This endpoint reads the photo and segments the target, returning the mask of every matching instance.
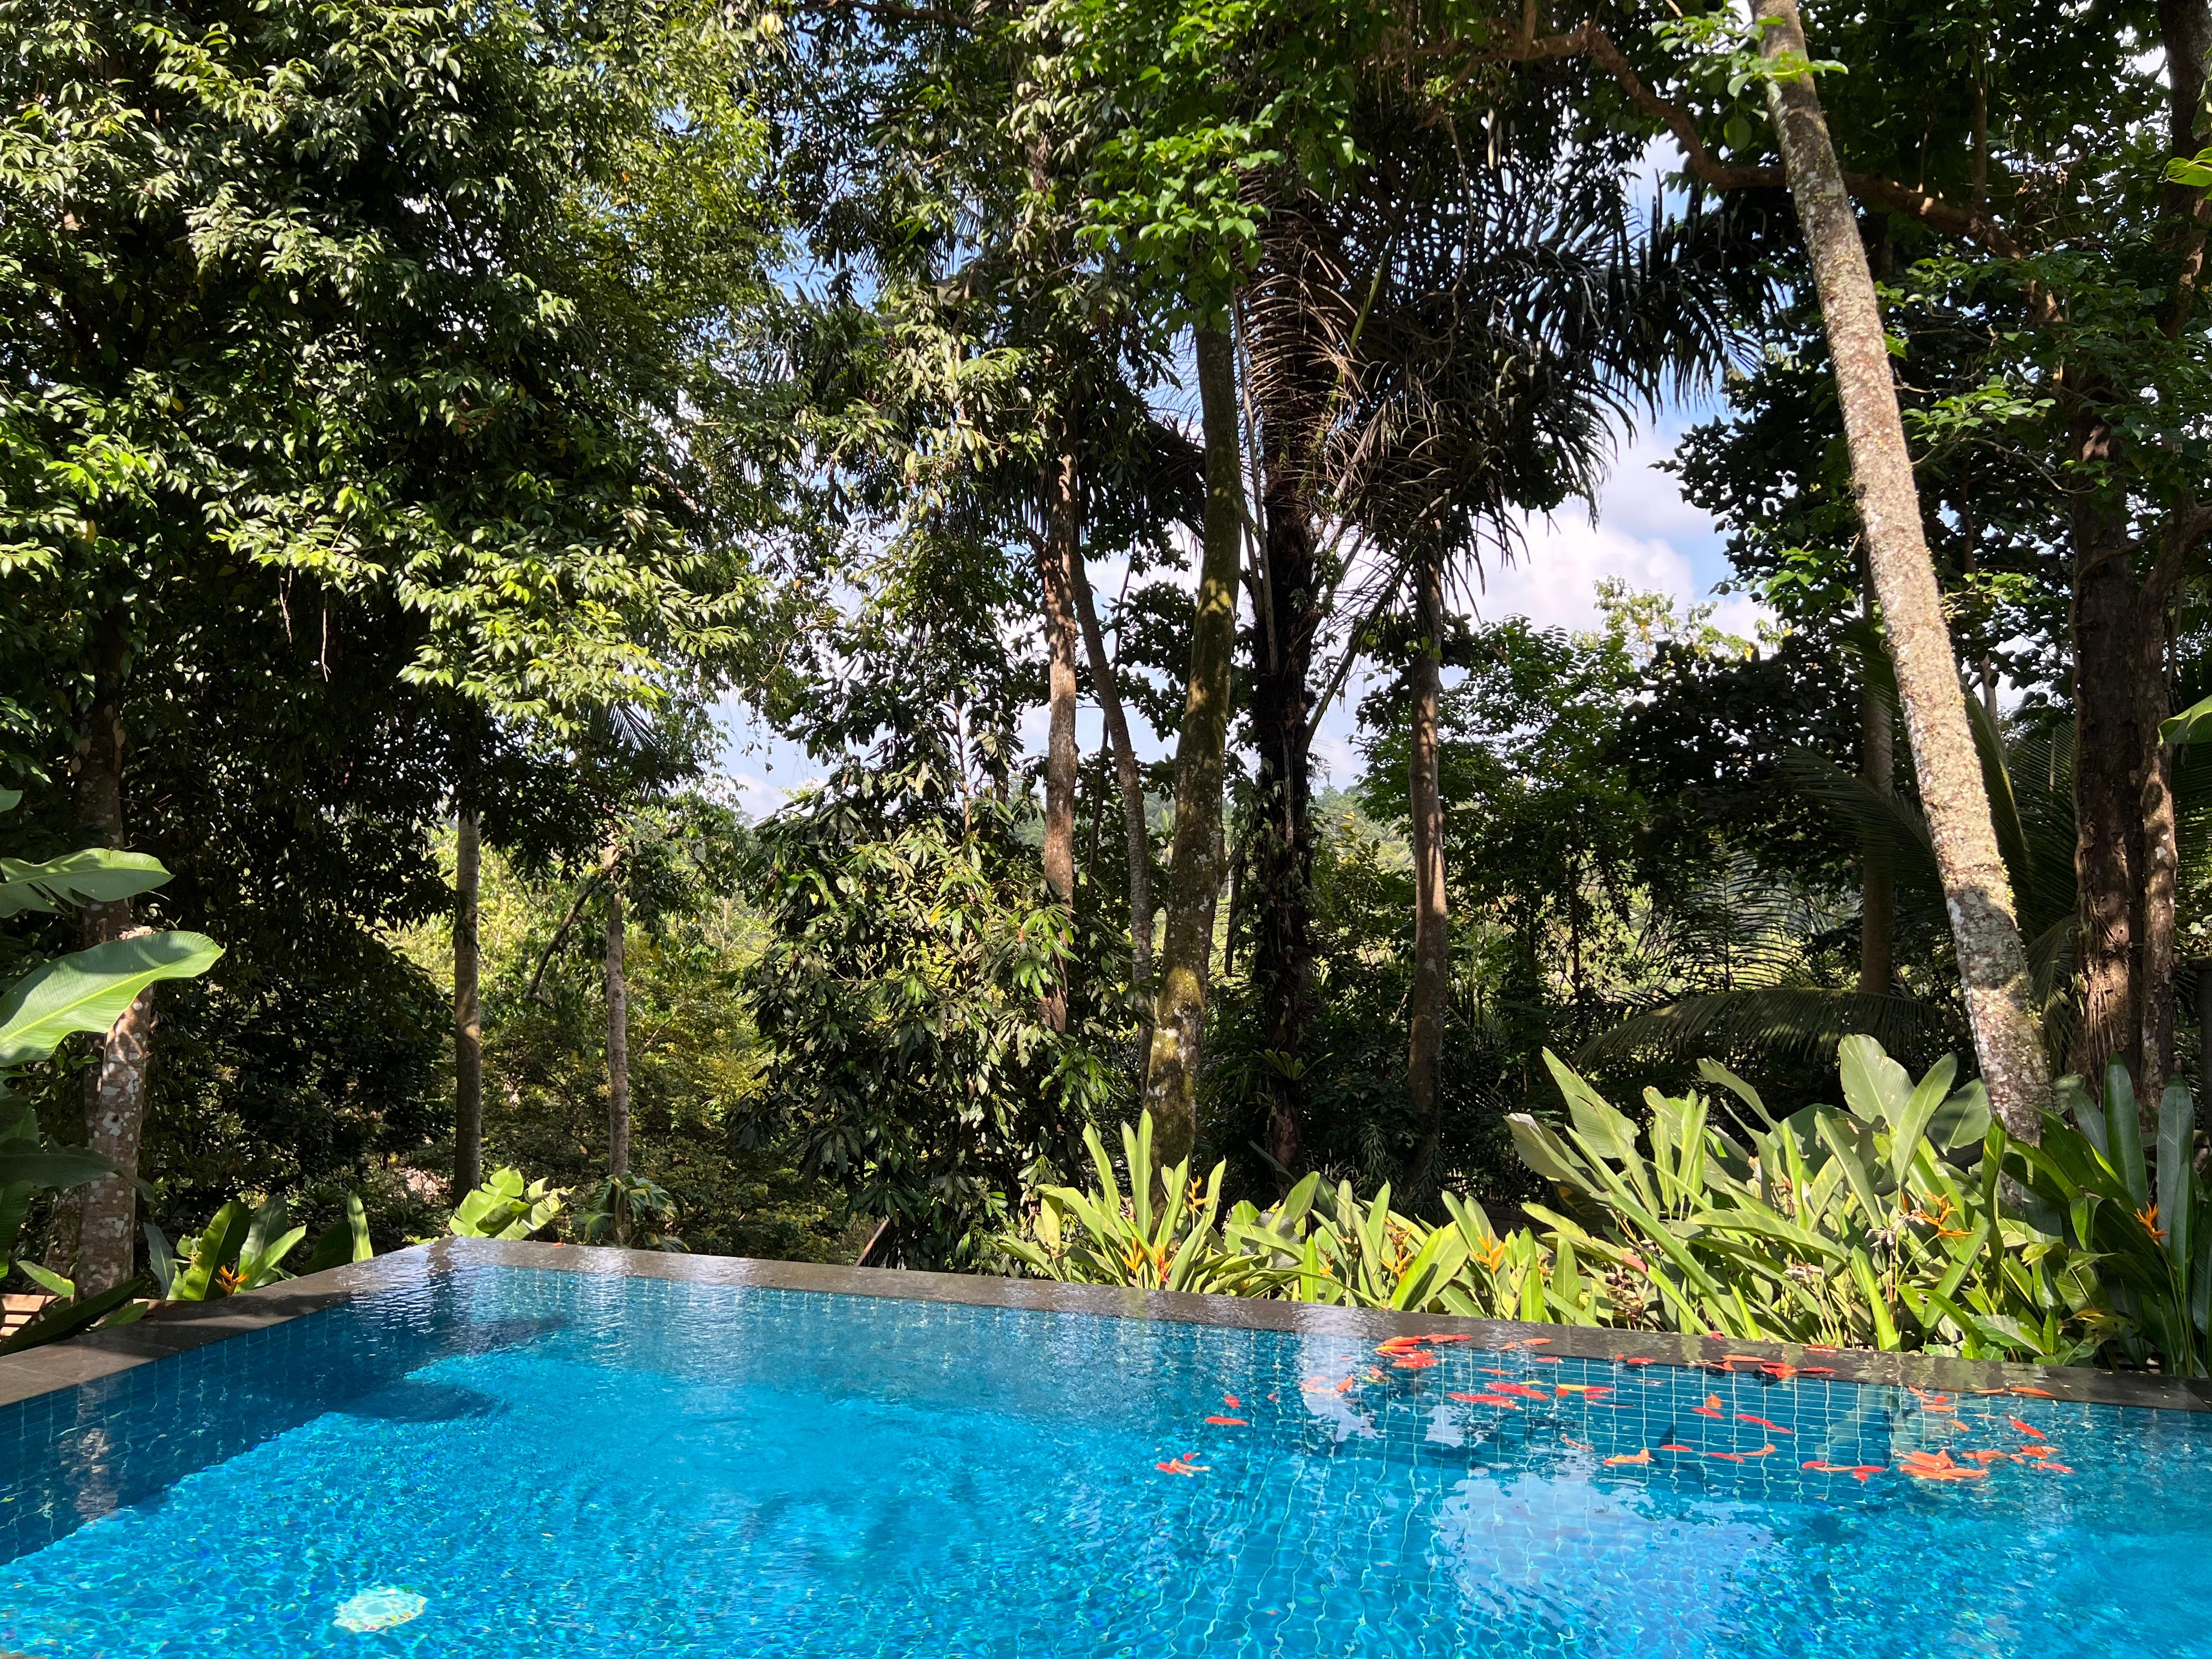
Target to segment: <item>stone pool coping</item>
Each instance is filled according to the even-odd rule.
[[[1721,1367],[1730,1355],[1822,1371],[1836,1381],[1966,1394],[2021,1390],[2062,1401],[2187,1411],[2212,1411],[2212,1381],[1892,1353],[1414,1314],[1042,1281],[512,1241],[448,1238],[211,1303],[176,1304],[133,1324],[0,1358],[0,1407],[87,1382],[460,1267],[490,1265],[789,1291],[1164,1321],[1244,1329],[1374,1339],[1430,1332],[1466,1334],[1485,1350],[1540,1346],[1547,1356],[1605,1360],[1627,1358],[1681,1367]]]

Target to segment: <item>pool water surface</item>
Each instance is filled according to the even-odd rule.
[[[1374,1340],[497,1266],[468,1266],[0,1413],[0,1652],[39,1659],[204,1655],[799,1659],[1014,1659],[1014,1656],[1692,1659],[1692,1656],[2212,1657],[2212,1419],[2020,1397],[1936,1396],[1739,1367],[1726,1373],[1413,1342],[1381,1352]]]

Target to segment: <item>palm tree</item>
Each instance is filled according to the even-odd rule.
[[[1747,295],[1730,287],[1719,252],[1729,226],[1699,211],[1635,222],[1623,172],[1608,173],[1587,153],[1471,167],[1451,131],[1410,121],[1378,122],[1373,187],[1329,204],[1307,200],[1273,215],[1276,269],[1299,270],[1303,281],[1256,282],[1247,306],[1256,402],[1314,405],[1318,503],[1370,556],[1347,562],[1328,599],[1347,625],[1345,667],[1384,614],[1409,608],[1413,626],[1411,799],[1416,895],[1408,1079],[1420,1136],[1407,1175],[1416,1191],[1433,1182],[1438,1135],[1437,1074],[1449,982],[1436,731],[1448,593],[1478,580],[1486,556],[1511,557],[1520,514],[1594,496],[1617,434],[1672,386],[1719,368],[1733,345],[1732,310]],[[1329,372],[1316,376],[1310,353],[1322,352]]]

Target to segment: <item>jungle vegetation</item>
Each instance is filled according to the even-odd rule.
[[[1095,1276],[1075,1218],[1131,1179],[1141,1119],[1146,1170],[1218,1169],[1224,1272],[1267,1278],[1379,1205],[1413,1237],[1522,1252],[1469,1293],[1571,1318],[1705,1317],[1693,1261],[1664,1290],[1605,1277],[1644,1248],[1613,1202],[1636,1148],[1811,1158],[1846,1256],[1899,1194],[1986,1222],[1987,1261],[1951,1280],[1948,1224],[1887,1291],[1822,1310],[1777,1257],[1767,1323],[1895,1346],[1903,1317],[1952,1344],[2063,1355],[2199,1352],[2035,1256],[1993,1194],[2182,1182],[2212,1010],[2212,393],[2197,289],[2212,211],[2207,0],[2081,9],[2048,0],[1495,7],[1458,0],[615,0],[614,4],[0,1],[0,788],[14,795],[0,936],[5,1086],[0,1218],[23,1279],[113,1293],[256,1212],[380,1249],[439,1231],[496,1168],[574,1196],[549,1226],[672,1248]],[[1739,636],[1703,602],[1607,586],[1584,630],[1492,615],[1482,591],[1543,515],[1594,511],[1625,442],[1697,409],[1669,463],[1764,621]],[[33,994],[186,938],[190,968],[102,982],[121,1012],[53,1025]],[[729,783],[737,726],[805,753],[815,781],[750,813]],[[1331,720],[1358,737],[1351,775],[1322,774],[1315,743]],[[1910,1122],[1914,1076],[1982,1103]]]

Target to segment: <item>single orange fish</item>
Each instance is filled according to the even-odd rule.
[[[1696,1413],[1711,1418],[1718,1419],[1723,1415],[1720,1397],[1716,1394],[1708,1395],[1704,1404],[1692,1409]]]
[[[1402,1354],[1394,1360],[1394,1368],[1418,1370],[1436,1367],[1439,1363],[1439,1358],[1432,1353],[1416,1351]]]
[[[1486,1374],[1499,1376],[1510,1376],[1511,1372],[1496,1368],[1483,1367],[1479,1369]]]
[[[1687,1445],[1669,1443],[1662,1444],[1657,1449],[1663,1451],[1696,1455],[1697,1449]]]
[[[1742,1363],[1756,1365],[1766,1363],[1760,1357],[1738,1354],[1725,1354],[1722,1356],[1723,1363]]]
[[[1595,1449],[1592,1446],[1574,1440],[1563,1435],[1561,1438],[1563,1443],[1572,1449],[1586,1451]]]
[[[1218,1425],[1245,1426],[1249,1425],[1246,1420],[1237,1417],[1220,1415],[1209,1415],[1204,1420],[1207,1425]]]
[[[1963,1460],[1968,1460],[1984,1464],[1998,1459],[2008,1457],[2012,1455],[2002,1449],[1986,1449],[1963,1451],[1957,1455]]]
[[[1653,1358],[1647,1357],[1632,1357],[1620,1352],[1610,1356],[1614,1362],[1632,1366],[1644,1366],[1656,1363]]]
[[[1587,1400],[1612,1392],[1612,1389],[1608,1385],[1562,1384],[1556,1385],[1556,1393],[1562,1396],[1572,1394],[1583,1394]]]
[[[1806,1366],[1797,1368],[1800,1374],[1809,1376],[1832,1376],[1835,1374],[1834,1368]]]
[[[1650,1449],[1646,1448],[1633,1455],[1617,1455],[1606,1457],[1603,1462],[1606,1466],[1649,1466],[1653,1461]]]
[[[2048,1459],[2036,1461],[2034,1467],[2051,1472],[2063,1474],[2075,1473],[2071,1468]]]
[[[1503,1345],[1504,1349],[1513,1350],[1532,1348],[1552,1345],[1554,1339],[1544,1338],[1530,1338],[1518,1340]]]
[[[1223,1396],[1223,1400],[1225,1406],[1233,1410],[1241,1408],[1241,1401],[1237,1396],[1232,1394],[1227,1394]]]
[[[2015,1417],[2008,1416],[2007,1420],[2011,1426],[2021,1432],[2038,1441],[2045,1441],[2048,1438],[2043,1432]]]
[[[1502,1395],[1486,1393],[1450,1393],[1447,1397],[1452,1400],[1469,1403],[1477,1403],[1509,1409],[1520,1409],[1517,1401]]]
[[[1552,1397],[1544,1390],[1513,1382],[1500,1382],[1492,1386],[1490,1392],[1517,1395],[1525,1398],[1547,1400]]]
[[[1474,1339],[1468,1334],[1431,1334],[1422,1339],[1432,1345],[1463,1344],[1471,1342]]]
[[[1778,1381],[1786,1381],[1798,1374],[1799,1368],[1784,1362],[1777,1361],[1766,1361],[1760,1364],[1758,1368],[1761,1372],[1772,1377]]]
[[[1555,1357],[1531,1355],[1532,1363],[1540,1364],[1564,1364],[1564,1360]]]
[[[1339,1395],[1346,1394],[1355,1386],[1358,1379],[1348,1376],[1335,1385],[1333,1391]]]
[[[1736,1420],[1754,1424],[1766,1428],[1773,1432],[1787,1435],[1794,1435],[1794,1430],[1775,1423],[1763,1417],[1741,1413],[1736,1414]]]
[[[2045,1398],[2055,1398],[2050,1391],[2023,1385],[2016,1385],[2009,1388],[2008,1392],[2016,1395]]]
[[[1186,1476],[1193,1475],[1196,1473],[1206,1471],[1211,1466],[1200,1466],[1189,1463],[1181,1457],[1167,1462],[1157,1463],[1155,1468],[1161,1472]]]

